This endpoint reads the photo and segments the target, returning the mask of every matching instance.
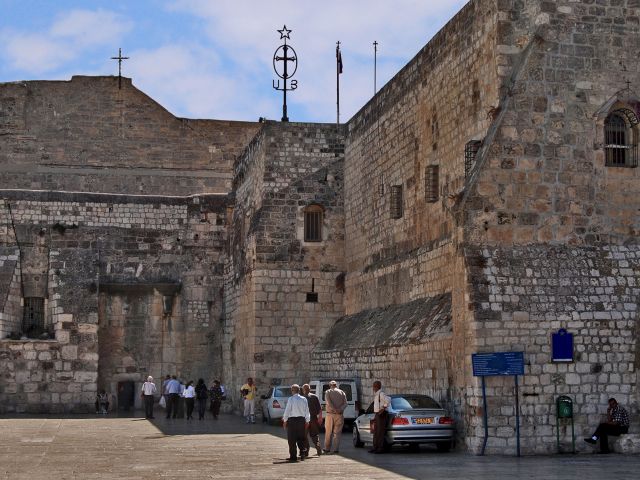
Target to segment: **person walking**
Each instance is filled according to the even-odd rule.
[[[628,433],[629,425],[629,417],[628,412],[624,408],[620,406],[615,398],[610,398],[608,402],[607,417],[607,421],[599,424],[593,435],[584,439],[588,443],[595,445],[600,440],[600,453],[606,454],[610,453],[608,442],[608,436],[612,435],[617,436]]]
[[[208,394],[206,385],[203,379],[199,378],[197,383],[195,389],[196,398],[198,410],[199,420],[203,420],[205,416],[206,406]]]
[[[152,419],[154,418],[153,414],[154,396],[157,392],[157,388],[154,382],[152,376],[148,376],[147,381],[143,383],[141,390],[141,394],[143,399],[145,410],[145,419]]]
[[[373,447],[369,451],[369,453],[384,453],[384,441],[388,419],[388,409],[392,399],[382,391],[382,385],[380,381],[374,381],[372,386],[374,394],[374,412],[375,416],[373,422],[374,429],[373,434]]]
[[[211,413],[217,421],[222,401],[224,398],[224,391],[219,380],[214,380],[214,383],[209,392],[211,403]]]
[[[329,383],[329,388],[325,393],[325,401],[327,414],[325,420],[325,441],[324,454],[334,453],[335,454],[339,453],[339,447],[344,421],[344,411],[347,406],[347,401],[346,394],[338,388],[336,380]],[[331,451],[332,445],[335,450]]]
[[[257,389],[253,381],[253,378],[249,377],[246,384],[241,387],[241,394],[244,401],[244,416],[246,420],[246,423],[255,423],[255,398],[257,393]]]
[[[181,385],[174,374],[166,384],[165,390],[164,392],[167,398],[166,417],[167,419],[171,418],[175,419],[177,417],[179,400],[180,400]]]
[[[193,418],[192,416],[194,408],[195,402],[195,397],[196,395],[192,380],[189,380],[185,387],[182,395],[185,400],[186,408],[186,419],[189,420]]]
[[[300,386],[294,383],[291,387],[292,396],[288,400],[283,416],[283,425],[287,433],[287,437],[289,448],[289,462],[297,462],[297,449],[300,449],[300,460],[303,461],[307,455],[305,448],[306,429],[308,428],[310,420],[310,414],[307,401],[304,397],[300,395]]]
[[[307,400],[310,416],[309,424],[305,438],[305,456],[309,455],[310,448],[309,437],[310,437],[317,452],[318,457],[322,454],[322,450],[319,439],[319,429],[321,421],[321,405],[319,399],[315,394],[311,393],[309,384],[304,384],[302,387],[302,395]]]

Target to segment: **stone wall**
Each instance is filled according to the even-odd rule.
[[[122,78],[122,89],[118,88],[118,77],[89,77],[75,76],[69,81],[32,81],[0,84],[0,134],[3,140],[0,144],[0,188],[173,195],[186,195],[198,193],[228,193],[231,187],[233,161],[259,129],[257,123],[183,119],[177,118],[132,85],[130,78]]]
[[[640,250],[638,246],[605,246],[601,247],[531,245],[523,246],[488,247],[471,251],[468,258],[473,286],[472,301],[476,311],[477,345],[483,351],[525,351],[525,374],[521,381],[521,424],[522,448],[524,453],[550,453],[556,450],[555,403],[559,395],[569,395],[574,401],[576,436],[580,438],[589,435],[606,407],[608,398],[614,397],[629,410],[633,421],[640,411],[640,394],[637,371],[640,366],[640,345],[638,333]],[[515,451],[515,435],[513,378],[494,378],[487,378],[488,411],[490,424],[488,452]],[[574,362],[553,364],[551,356],[551,335],[561,328],[567,329],[574,337]],[[563,424],[560,434],[564,448],[570,446],[572,431]],[[483,435],[481,421],[477,418],[475,438],[469,442],[477,447]]]
[[[269,385],[302,380],[311,373],[310,354],[314,344],[342,314],[344,228],[342,187],[343,181],[343,149],[341,132],[336,132],[336,125],[304,124],[281,124],[266,121],[261,132],[236,163],[236,196],[230,233],[229,256],[225,278],[225,347],[224,351],[225,381],[231,386],[233,396],[248,375],[254,377],[259,388],[264,393]],[[323,206],[322,242],[304,242],[304,207],[312,204]],[[317,302],[307,300],[307,293],[317,293]]]
[[[184,380],[221,375],[221,349],[220,320],[222,313],[222,252],[226,242],[225,220],[227,200],[226,196],[161,197],[4,191],[3,224],[9,226],[4,239],[8,247],[20,251],[19,262],[30,231],[46,254],[46,323],[56,339],[47,341],[0,341],[4,368],[0,380],[0,403],[4,411],[86,411],[93,408],[92,401],[97,388],[105,388],[116,398],[119,382],[133,381],[137,387],[150,374],[159,379],[164,374],[179,374]],[[12,311],[5,302],[2,331],[14,329],[22,311],[7,318]],[[23,274],[17,286],[22,287],[29,278]],[[14,252],[5,261],[16,261]],[[48,353],[26,353],[42,350]]]

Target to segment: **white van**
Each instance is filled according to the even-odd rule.
[[[317,395],[321,403],[323,414],[323,418],[326,412],[324,392],[329,389],[329,383],[332,379],[336,381],[340,390],[344,391],[347,398],[348,405],[344,412],[345,423],[353,423],[360,413],[360,404],[358,392],[357,383],[355,379],[350,379],[324,378],[322,379],[314,379],[309,382],[311,392]]]

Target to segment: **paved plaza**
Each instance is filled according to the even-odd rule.
[[[313,456],[303,463],[286,464],[287,446],[282,428],[260,424],[246,425],[240,417],[224,416],[217,422],[209,418],[204,421],[166,420],[162,418],[152,422],[140,418],[79,416],[37,417],[16,416],[0,419],[0,479],[147,479],[167,478],[258,479],[262,480],[307,479],[457,479],[492,480],[501,479],[636,479],[640,468],[640,457],[619,455],[600,456],[591,454],[519,458],[495,456],[479,457],[461,453],[441,454],[426,446],[419,452],[410,452],[400,448],[387,455],[371,455],[364,449],[355,449],[351,446],[349,433],[345,432],[339,455]]]

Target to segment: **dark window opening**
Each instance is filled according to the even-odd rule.
[[[317,205],[313,205],[306,208],[304,212],[304,242],[322,242],[323,208]]]
[[[604,135],[605,165],[612,167],[637,167],[638,163],[637,133],[633,129],[634,125],[627,122],[624,115],[621,111],[615,111],[606,118],[604,128]]]
[[[24,297],[23,319],[22,330],[25,335],[31,338],[41,336],[45,331],[44,298],[38,297]]]
[[[470,174],[474,166],[477,155],[482,144],[482,141],[478,140],[472,140],[465,145],[465,153],[464,151],[465,158],[465,177],[469,177]]]
[[[439,165],[428,165],[425,170],[425,198],[426,202],[432,203],[438,201],[439,197]]]
[[[317,303],[318,301],[318,293],[316,292],[307,292],[306,297],[306,302],[309,303]]]
[[[396,219],[400,219],[403,215],[403,196],[402,185],[392,185],[391,188],[391,203],[390,208],[391,218]]]

